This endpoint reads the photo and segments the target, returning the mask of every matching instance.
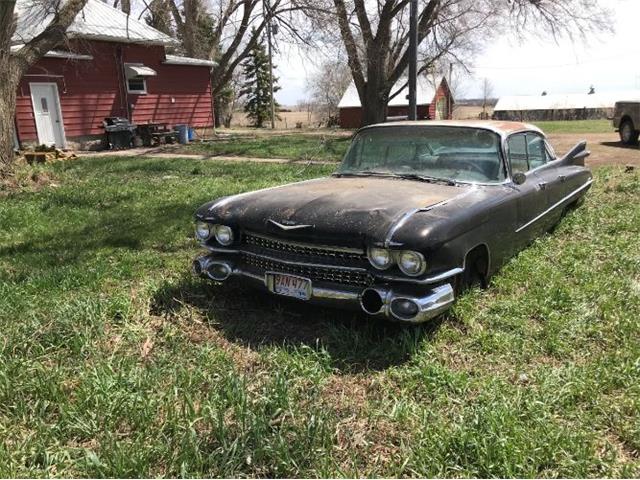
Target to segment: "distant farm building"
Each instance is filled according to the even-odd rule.
[[[419,77],[417,84],[417,119],[450,119],[453,106],[455,102],[447,82],[444,77],[438,79],[433,83],[424,77]],[[360,99],[354,83],[352,82],[344,93],[339,105],[339,114],[340,128],[359,128],[362,123],[362,109]],[[395,117],[406,118],[409,112],[408,97],[408,87],[405,87],[388,102],[387,120]],[[403,78],[392,90],[392,95],[407,80]]]
[[[506,96],[499,99],[494,109],[492,118],[498,120],[533,121],[556,120],[582,120],[611,118],[616,101],[630,98],[640,98],[640,91],[620,91],[618,92],[583,94],[553,94],[534,96]]]

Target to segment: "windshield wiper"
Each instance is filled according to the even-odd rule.
[[[358,177],[374,176],[387,177],[393,177],[398,176],[392,173],[388,173],[372,171],[359,171],[357,172],[337,172],[331,175],[339,177],[343,176],[347,177],[351,176]]]
[[[444,183],[449,186],[456,186],[458,183],[451,179],[434,177],[416,174],[414,173],[407,173],[403,174],[397,174],[396,176],[404,179],[417,180],[432,183]]]
[[[451,179],[434,177],[412,173],[400,173],[369,171],[359,171],[357,172],[337,172],[333,174],[333,176],[342,177],[342,176],[349,177],[360,177],[373,176],[405,179],[422,181],[430,183],[443,183],[450,186],[456,186],[457,182]]]

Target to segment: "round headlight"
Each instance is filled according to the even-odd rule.
[[[426,262],[423,255],[421,253],[413,251],[404,251],[400,253],[398,260],[398,264],[402,272],[410,276],[416,276],[421,274],[425,272],[426,266]]]
[[[372,266],[377,269],[384,270],[389,268],[393,263],[393,257],[390,251],[386,249],[374,247],[370,247],[368,250],[368,258]]]
[[[210,237],[211,233],[210,226],[208,223],[204,222],[198,221],[195,226],[195,231],[197,239],[202,240],[202,241],[206,240]]]
[[[217,241],[222,245],[227,246],[232,244],[234,239],[233,232],[231,228],[227,226],[223,225],[214,225],[214,234]]]

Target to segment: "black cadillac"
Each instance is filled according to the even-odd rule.
[[[278,295],[345,308],[360,308],[368,314],[411,323],[423,322],[440,314],[454,302],[456,294],[474,283],[484,284],[505,261],[558,222],[566,210],[580,202],[592,183],[592,175],[583,163],[589,153],[583,141],[564,156],[558,158],[542,132],[532,125],[510,122],[399,122],[369,126],[358,131],[338,170],[331,176],[217,199],[200,207],[195,214],[197,238],[208,252],[193,261],[194,273],[221,283],[233,276]]]

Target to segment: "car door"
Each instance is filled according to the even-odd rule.
[[[512,179],[515,174],[524,174],[525,181],[519,185],[514,182],[514,187],[517,191],[517,199],[516,203],[517,213],[517,224],[515,225],[516,241],[519,245],[525,245],[544,232],[548,228],[545,222],[541,221],[548,204],[548,197],[545,182],[529,164],[529,157],[527,131],[510,135],[507,140],[507,151]]]
[[[555,212],[553,208],[567,193],[568,178],[569,174],[561,164],[555,157],[555,155],[543,136],[537,133],[527,133],[527,145],[529,165],[530,169],[535,172],[539,180],[538,186],[547,192],[547,214],[550,219],[541,219],[542,223],[553,225],[557,220],[561,212]]]

